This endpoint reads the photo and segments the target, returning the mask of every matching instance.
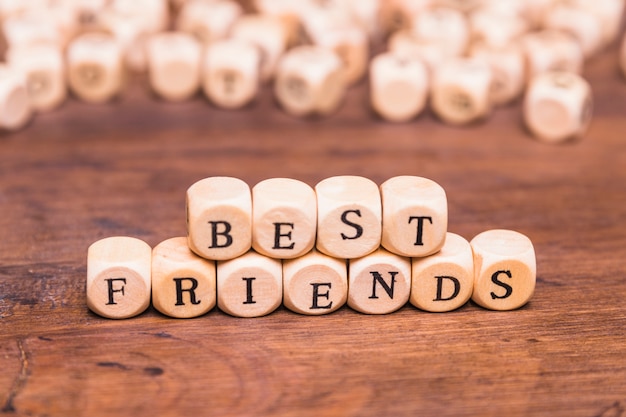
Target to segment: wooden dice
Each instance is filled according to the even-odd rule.
[[[581,47],[575,39],[569,34],[553,30],[543,30],[538,32],[532,32],[525,35],[521,38],[521,43],[526,59],[527,73],[527,79],[529,80],[536,75],[548,71],[564,71],[578,73],[582,71],[584,56]]]
[[[399,309],[408,301],[411,288],[411,270],[410,259],[389,252],[380,247],[377,251],[363,258],[354,259],[349,261],[348,305],[356,311],[369,314],[387,314]]]
[[[251,250],[242,256],[226,261],[217,262],[217,281],[218,307],[223,311],[233,316],[240,317],[257,317],[266,315],[272,312],[281,304],[283,291],[282,266],[281,261],[261,255]]]
[[[494,310],[510,310],[519,308],[526,304],[534,292],[536,281],[536,262],[534,248],[531,241],[527,237],[520,233],[508,230],[491,230],[482,233],[473,238],[470,243],[473,251],[475,272],[472,300],[483,307]]]
[[[407,56],[403,56],[391,53],[385,53],[375,57],[370,64],[370,101],[373,109],[383,118],[390,121],[398,122],[407,121],[417,116],[425,107],[429,89],[428,76],[428,70],[421,60]]]
[[[216,304],[216,269],[215,262],[204,259],[196,255],[190,250],[185,237],[177,237],[163,241],[152,250],[152,304],[157,310],[166,315],[177,318],[188,318],[197,317],[211,310]]]
[[[87,282],[86,287],[87,305],[91,311],[106,318],[119,319],[129,318],[137,315],[144,311],[150,304],[151,287],[151,249],[149,245],[139,239],[128,237],[110,237],[95,242],[88,248],[87,263]]]
[[[335,311],[344,305],[347,299],[348,291],[347,269],[346,260],[331,257],[314,250],[304,255],[293,259],[283,261],[283,278],[284,288],[283,303],[289,310],[306,315],[318,315],[327,314]]]
[[[491,46],[483,42],[478,42],[473,44],[470,50],[470,56],[475,59],[481,60],[489,65],[492,75],[489,93],[490,99],[493,105],[505,105],[515,100],[521,95],[526,84],[526,66],[524,54],[518,42],[511,43],[503,47]]]
[[[485,118],[490,112],[492,107],[491,96],[492,74],[491,69],[486,62],[476,59],[459,58],[454,60],[448,61],[434,73],[431,89],[431,107],[440,119],[449,124],[460,125],[467,124]]]
[[[333,52],[322,47],[310,46],[300,46],[289,51],[282,59],[279,64],[274,85],[274,92],[277,100],[286,111],[294,116],[319,115],[326,115],[335,110],[340,104],[346,89],[343,68],[340,58]]]
[[[364,177],[352,176],[338,176],[325,179],[318,183],[315,188],[317,197],[318,217],[316,248],[321,252],[337,258],[356,258],[365,256],[378,248],[381,241],[382,217],[381,197],[378,188],[374,182]]]
[[[439,7],[435,7],[424,11],[414,16],[412,26],[412,32],[419,40],[438,45],[447,54],[445,55],[450,57],[463,55],[469,45],[470,35],[468,24],[463,14],[459,11],[451,8]]]
[[[264,15],[244,15],[236,21],[232,28],[231,35],[232,38],[249,42],[257,46],[261,54],[260,71],[261,81],[267,81],[273,79],[275,74],[277,65],[287,46],[288,36],[287,30],[280,19],[276,17]]]
[[[586,132],[591,119],[593,102],[589,84],[581,77],[574,73],[562,72],[545,72],[532,79],[527,91],[524,103],[524,118],[526,125],[533,135],[545,142],[554,143],[581,136]]]
[[[251,248],[252,236],[252,204],[250,188],[246,183],[238,179],[229,177],[213,177],[201,180],[193,184],[187,191],[187,221],[188,243],[191,250],[204,258],[215,260],[229,260],[244,254]]]
[[[110,100],[120,93],[123,85],[123,67],[122,52],[120,47],[113,36],[102,33],[86,33],[74,39],[67,48],[67,73],[69,87],[74,94],[82,100],[97,103],[105,102]]]
[[[257,96],[259,88],[259,66],[261,57],[258,48],[246,41],[230,40],[217,41],[207,46],[204,54],[202,72],[202,89],[211,102],[220,107],[232,109],[244,106],[250,102]]]
[[[48,44],[39,44],[26,47],[10,49],[7,54],[8,61],[12,67],[18,70],[24,75],[30,103],[33,109],[39,112],[49,111],[59,106],[65,99],[67,95],[67,88],[65,78],[65,65],[62,53],[58,47]]]
[[[464,305],[472,296],[474,281],[474,265],[472,249],[469,243],[462,237],[453,233],[447,233],[445,243],[440,251],[430,256],[412,259],[412,283],[410,301],[414,306],[426,311],[435,312],[442,312],[454,310]]]
[[[440,185],[429,179],[413,176],[398,176],[385,181],[380,187],[382,202],[382,246],[389,251],[396,254],[409,257],[418,257],[427,256],[439,251],[444,244],[447,230],[448,217],[446,193]]]
[[[219,40],[225,39],[228,37],[233,26],[243,13],[241,6],[237,2],[228,0],[210,1],[202,0],[193,0],[185,3],[179,13],[176,22],[176,28],[181,31],[189,33],[195,36],[197,40],[206,45]]]
[[[32,115],[32,110],[24,77],[17,71],[5,65],[0,64],[0,129],[7,130],[16,130],[24,126],[30,119]]]
[[[170,101],[180,101],[188,99],[200,88],[200,70],[201,48],[200,43],[190,35],[182,32],[163,32],[155,35],[148,41],[147,50],[149,77],[150,87],[161,97]]]
[[[580,7],[570,4],[565,4],[561,3],[553,6],[546,14],[544,18],[544,27],[548,29],[560,31],[570,34],[577,40],[585,57],[590,57],[602,47],[604,42],[604,36],[602,28],[602,21],[595,15]]]
[[[317,205],[315,192],[310,186],[303,182],[287,178],[273,178],[262,181],[254,186],[252,190],[253,207],[252,214],[252,247],[258,252],[264,255],[280,259],[289,259],[301,256],[308,252],[314,247],[317,228]]]

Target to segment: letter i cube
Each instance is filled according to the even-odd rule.
[[[529,301],[534,292],[536,281],[536,262],[534,248],[530,239],[521,233],[509,230],[489,230],[478,235],[470,241],[474,257],[474,287],[471,299],[484,308],[495,310],[513,310],[521,307]]]
[[[188,318],[197,317],[211,310],[216,304],[216,269],[215,262],[201,258],[189,250],[186,237],[175,237],[162,242],[153,249],[152,256],[152,304],[157,310],[166,315],[177,318]]]
[[[348,290],[347,269],[346,261],[325,255],[313,249],[312,251],[300,257],[283,261],[283,303],[288,309],[301,314],[310,315],[318,315],[327,314],[335,311],[346,303]]]
[[[426,311],[435,312],[444,312],[456,309],[464,305],[470,298],[472,294],[474,281],[474,271],[473,254],[469,242],[462,237],[452,233],[447,233],[445,243],[440,251],[427,257],[417,258],[412,258],[412,287],[409,301],[416,307]]]
[[[133,317],[143,312],[150,305],[151,283],[151,249],[149,245],[139,239],[128,237],[110,237],[95,242],[88,248],[86,294],[88,307],[93,312],[106,318],[121,319]]]
[[[218,307],[223,311],[233,316],[240,317],[258,317],[266,315],[274,311],[282,303],[283,286],[282,265],[280,260],[266,257],[251,250],[242,256],[226,261],[218,261],[217,266],[217,287]]]
[[[447,199],[444,189],[437,183],[429,179],[412,176],[398,176],[388,180],[380,186],[383,207],[382,236],[382,246],[390,252],[409,257],[418,257],[427,256],[439,251],[444,244],[447,231],[448,216]]]
[[[410,259],[389,252],[381,247],[373,253],[362,258],[350,260],[348,270],[348,305],[355,310],[367,314],[385,314],[393,312],[404,306],[409,299],[411,288],[411,268]]]
[[[211,177],[196,182],[187,191],[187,219],[188,243],[191,250],[200,256],[208,259],[219,260],[232,259],[244,254],[251,248],[252,232],[252,202],[250,188],[245,182],[237,178],[225,177]]]
[[[316,196],[314,190],[304,182],[287,178],[273,178],[262,181],[253,187],[252,192],[253,205],[252,236],[252,246],[257,252],[267,256],[282,259],[290,259],[303,255],[311,250],[315,243],[317,224],[317,215]]]

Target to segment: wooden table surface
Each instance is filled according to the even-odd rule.
[[[38,116],[24,131],[0,135],[0,414],[27,416],[194,416],[198,415],[347,416],[458,416],[471,415],[626,416],[626,83],[618,73],[615,46],[587,64],[585,74],[595,88],[595,118],[585,139],[553,147],[532,139],[521,125],[520,104],[497,110],[487,122],[463,128],[445,126],[428,113],[407,124],[393,125],[379,120],[368,110],[366,82],[351,89],[338,113],[318,120],[298,120],[279,111],[268,88],[254,105],[240,111],[219,111],[200,97],[182,104],[163,103],[147,92],[141,79],[132,81],[124,97],[109,105],[87,105],[71,99],[55,112]],[[293,177],[313,185],[326,177],[344,174],[362,175],[380,183],[393,176],[406,174],[429,177],[444,186],[449,199],[449,230],[469,239],[488,228],[510,228],[530,236],[535,246],[539,270],[535,297],[522,310],[492,313],[471,303],[455,312],[432,315],[408,305],[395,313],[382,316],[363,315],[345,307],[327,316],[305,317],[281,308],[266,317],[250,319],[233,318],[215,309],[201,318],[182,320],[168,318],[151,309],[136,318],[120,321],[102,319],[86,309],[85,296],[87,246],[103,237],[129,234],[154,245],[170,237],[185,235],[185,191],[196,180],[215,175],[236,176],[252,185],[270,177]]]

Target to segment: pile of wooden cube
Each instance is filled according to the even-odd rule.
[[[340,105],[347,88],[369,76],[371,106],[381,118],[391,121],[408,121],[418,116],[429,102],[434,113],[445,123],[465,124],[486,118],[495,106],[505,105],[525,95],[524,118],[529,130],[544,141],[557,142],[584,134],[592,115],[591,88],[579,75],[584,61],[618,37],[624,0],[256,0],[244,5],[231,0],[0,0],[1,29],[7,44],[6,63],[0,67],[0,127],[10,130],[24,126],[34,113],[54,109],[66,99],[68,88],[76,98],[89,102],[105,102],[123,93],[126,72],[146,72],[152,90],[164,100],[183,101],[202,91],[213,105],[233,109],[251,104],[263,85],[271,85],[278,103],[286,111],[297,116],[330,114]],[[377,53],[386,44],[386,52]]]

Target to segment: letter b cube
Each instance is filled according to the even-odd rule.
[[[252,200],[249,186],[241,180],[229,177],[212,177],[198,181],[187,190],[187,217],[188,241],[190,249],[198,255],[208,259],[217,260],[225,260],[232,259],[245,253],[251,248],[252,230]]]

